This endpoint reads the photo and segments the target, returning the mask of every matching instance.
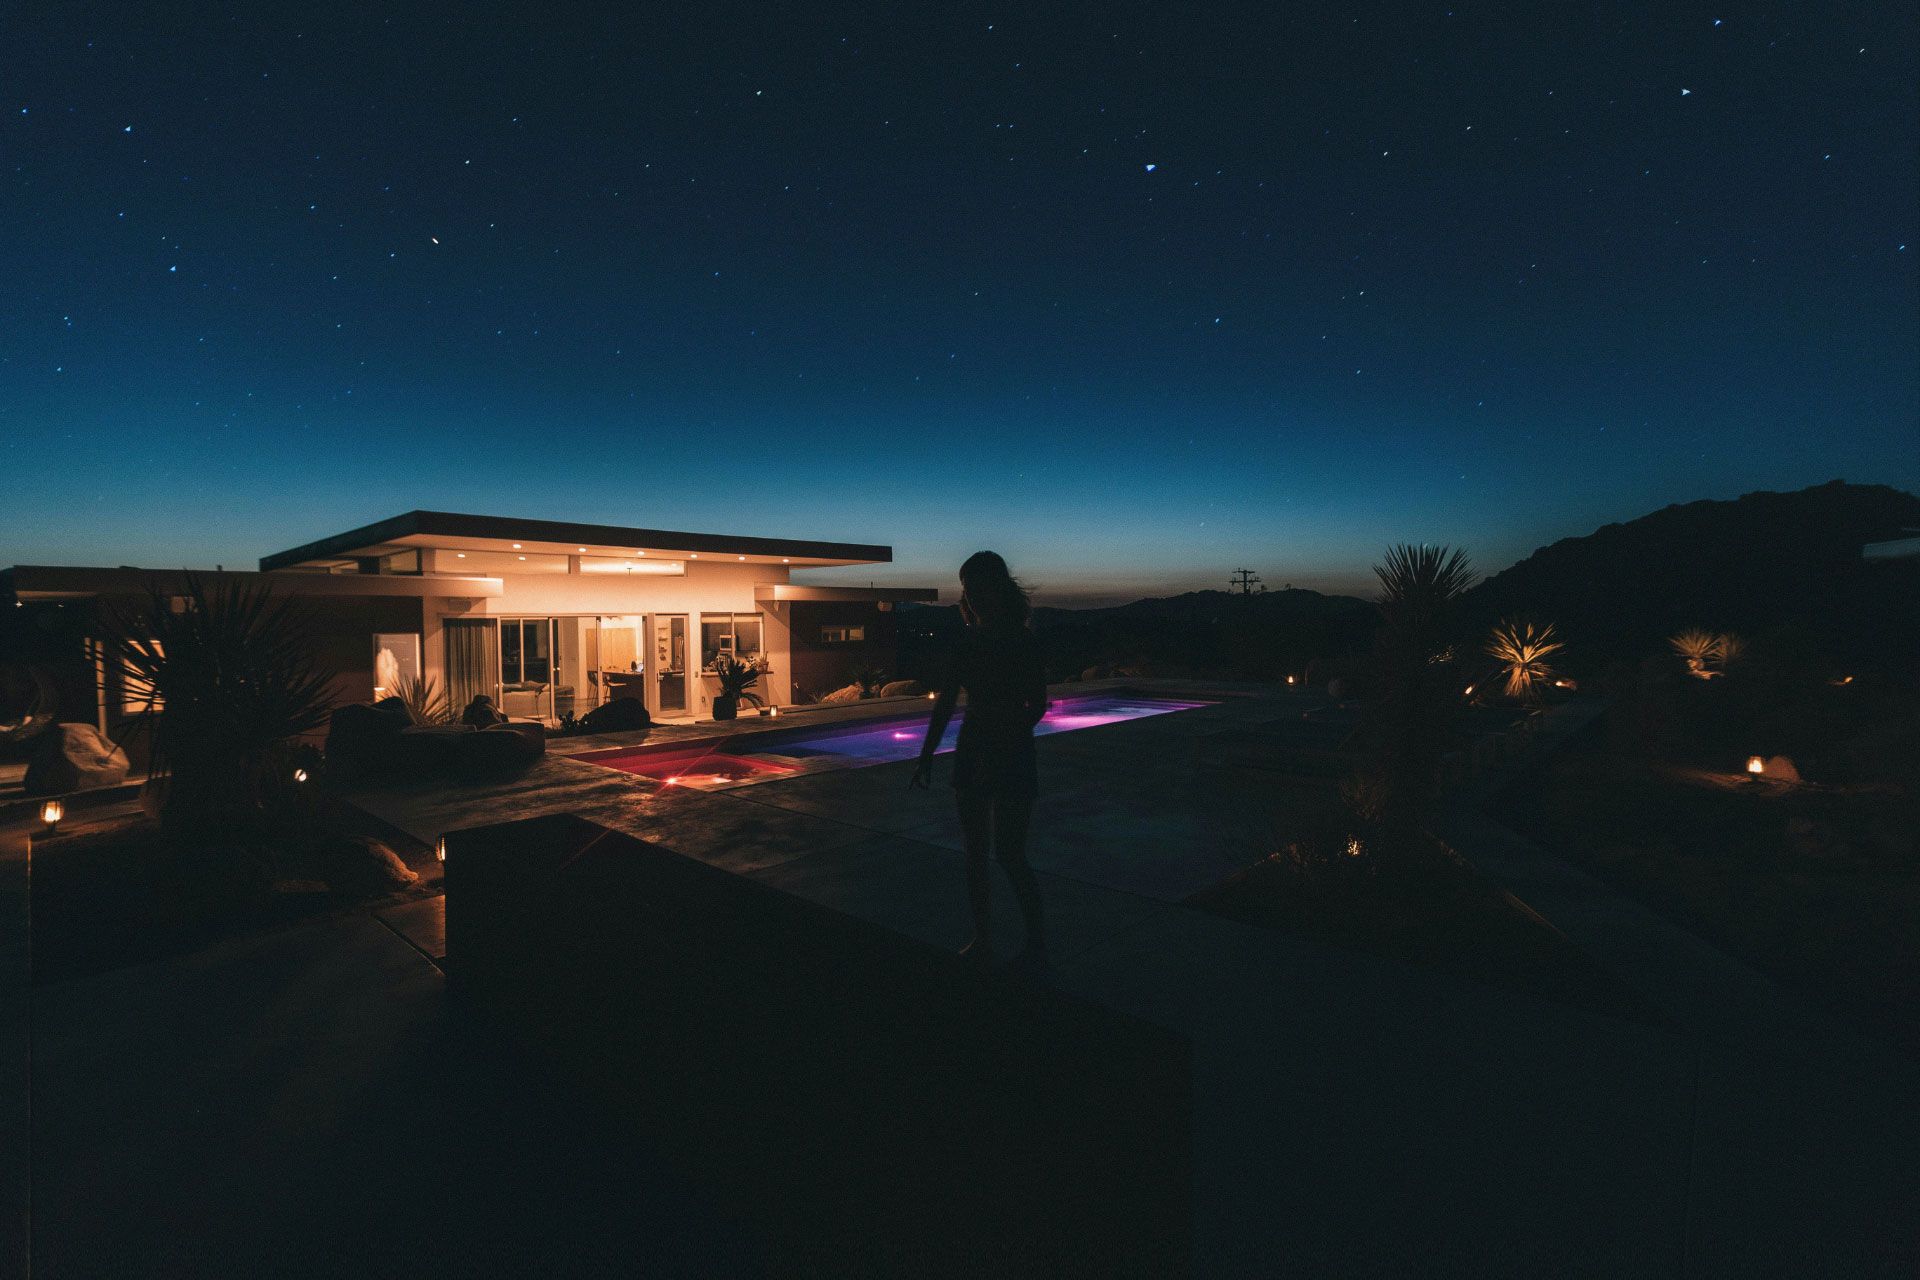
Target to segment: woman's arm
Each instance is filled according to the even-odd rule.
[[[1027,715],[1028,728],[1034,727],[1043,717],[1048,707],[1048,701],[1044,661],[1035,642],[1029,655],[1022,676],[1022,706]]]
[[[960,687],[958,662],[949,662],[944,670],[915,773],[909,783],[910,787],[924,788],[930,785],[933,760],[953,714]]]

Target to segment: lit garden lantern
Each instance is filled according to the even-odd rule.
[[[1288,674],[1286,677],[1286,682],[1289,687],[1297,685],[1297,677],[1293,674]]]
[[[296,768],[293,773],[293,780],[297,783],[305,783],[309,778],[308,772],[303,768]]]
[[[1763,757],[1759,755],[1752,755],[1747,758],[1746,771],[1750,782],[1757,782],[1761,780],[1765,770],[1765,762]]]
[[[57,833],[58,824],[64,818],[64,804],[59,798],[45,800],[40,808],[40,818],[45,825],[49,834]]]
[[[443,836],[437,840],[435,852],[437,861],[443,863],[446,861],[446,846],[445,837]]]

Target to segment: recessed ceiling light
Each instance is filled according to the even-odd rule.
[[[635,556],[644,556],[647,554],[644,550],[640,550],[635,552]]]
[[[746,559],[745,555],[741,555],[736,558],[741,561],[745,561]]]
[[[516,558],[521,561],[525,561],[527,558],[524,554]]]
[[[789,563],[791,558],[786,557],[783,557],[782,560],[783,563]]]
[[[577,552],[581,553],[585,553],[588,549],[583,546],[577,548]]]
[[[698,553],[691,553],[690,558],[699,558]]]
[[[456,558],[466,558],[466,553],[456,553]]]

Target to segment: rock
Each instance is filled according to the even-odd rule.
[[[852,684],[833,691],[820,698],[820,704],[827,705],[847,704],[862,700],[862,691],[859,685]]]
[[[125,752],[90,724],[66,723],[54,727],[35,742],[23,782],[24,790],[31,795],[50,795],[115,786],[125,781],[130,768],[130,762]]]
[[[909,679],[890,681],[882,686],[878,696],[883,697],[898,697],[923,696],[927,690],[920,682]]]
[[[349,836],[341,842],[342,865],[330,881],[336,890],[347,892],[383,892],[416,884],[419,878],[389,845],[373,836]]]
[[[460,765],[463,742],[482,732],[466,724],[407,726],[394,739],[394,754],[390,763],[391,780],[402,782],[452,769]]]
[[[1106,678],[1108,673],[1108,669],[1097,664],[1086,667],[1079,675],[1079,679],[1083,681],[1093,681]]]
[[[348,779],[392,766],[398,753],[396,743],[399,735],[413,724],[402,699],[392,698],[376,704],[360,703],[335,708],[330,717],[325,752],[329,767],[337,776]]]
[[[1763,765],[1762,776],[1769,780],[1787,783],[1800,783],[1802,779],[1793,761],[1784,754],[1766,758]]]
[[[515,722],[500,724],[470,733],[459,739],[455,765],[464,776],[481,776],[503,774],[525,769],[542,758],[545,750],[545,729],[539,722]]]
[[[490,696],[482,694],[474,697],[464,709],[460,717],[460,723],[479,729],[484,729],[494,725],[506,723],[507,718],[493,703]]]
[[[650,725],[650,716],[643,702],[637,697],[625,696],[615,698],[604,704],[589,711],[578,720],[580,731],[586,733],[620,732],[646,728]]]

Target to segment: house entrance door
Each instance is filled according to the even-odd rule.
[[[684,714],[688,709],[688,634],[689,620],[687,615],[651,615],[646,622],[650,641],[648,666],[653,676],[651,682],[653,710],[666,715]]]

